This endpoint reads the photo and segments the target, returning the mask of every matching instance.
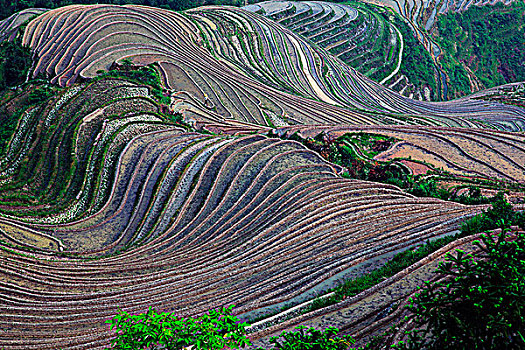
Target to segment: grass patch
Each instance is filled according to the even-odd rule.
[[[328,298],[316,298],[310,306],[305,312],[313,311],[339,302],[348,297],[352,297],[376,285],[387,278],[391,277],[420,260],[424,258],[458,238],[457,234],[434,240],[430,240],[423,244],[412,249],[406,250],[397,254],[383,266],[377,269],[371,271],[357,278],[345,281],[342,285],[332,290],[335,294]]]

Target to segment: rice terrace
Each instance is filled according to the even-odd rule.
[[[458,349],[525,349],[525,1],[393,0],[306,1],[174,0],[31,0],[6,2],[0,11],[0,350],[103,349]]]

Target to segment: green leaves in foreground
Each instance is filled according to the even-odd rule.
[[[411,332],[406,343],[398,345],[398,349],[452,349],[456,350],[491,349],[525,349],[525,232],[511,235],[506,230],[497,236],[489,234],[483,235],[481,241],[476,242],[482,253],[474,257],[459,250],[455,256],[449,255],[444,263],[440,264],[437,272],[448,278],[434,283],[427,282],[419,294],[417,294],[410,308],[415,315],[415,320],[420,329]]]
[[[273,350],[338,350],[347,349],[352,344],[356,341],[350,336],[337,337],[338,329],[334,327],[327,327],[324,331],[315,329],[314,327],[299,326],[293,331],[285,331],[280,334],[280,336],[271,338],[270,342],[274,345]]]
[[[211,310],[207,313],[196,318],[177,316],[173,313],[159,313],[150,308],[147,313],[132,315],[122,311],[112,319],[105,322],[110,324],[110,329],[116,332],[117,336],[112,345],[112,349],[147,349],[151,350],[160,349],[176,350],[191,346],[196,350],[201,349],[211,350],[216,349],[222,349],[226,347],[236,349],[251,344],[245,333],[245,328],[249,324],[240,322],[232,313],[233,306],[220,310]]]

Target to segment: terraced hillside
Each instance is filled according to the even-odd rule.
[[[326,2],[297,2],[267,1],[243,7],[246,10],[265,15],[321,47],[368,77],[410,98],[428,101],[437,97],[434,68],[431,58],[420,43],[413,38],[409,27],[398,17],[396,26],[393,13],[389,13],[383,8],[357,2],[342,4]],[[413,69],[406,61],[419,62],[419,69]]]
[[[375,160],[386,161],[403,158],[407,166],[417,173],[419,168],[425,163],[433,169],[440,169],[457,176],[493,179],[509,182],[525,183],[525,159],[523,158],[525,141],[523,134],[508,133],[499,131],[452,128],[375,126],[361,126],[357,127],[347,126],[332,127],[328,126],[297,126],[277,130],[290,135],[297,132],[304,138],[315,138],[322,132],[325,138],[335,139],[347,133],[357,133],[362,132],[390,137],[398,140],[386,150],[378,153],[374,158]],[[420,162],[415,164],[412,160]]]
[[[430,31],[435,23],[436,15],[445,13],[449,11],[459,12],[460,11],[464,11],[472,6],[482,6],[490,4],[494,4],[499,1],[464,1],[450,0],[445,1],[437,0],[426,2],[422,1],[390,0],[381,0],[376,2],[392,8],[416,25],[420,30],[424,28],[426,31]],[[501,2],[507,5],[513,1],[500,1]]]
[[[102,323],[119,308],[137,312],[153,304],[164,309],[195,314],[217,305],[235,302],[241,311],[248,311],[292,299],[300,300],[302,294],[360,263],[453,230],[458,219],[480,209],[432,199],[415,198],[392,186],[339,178],[337,174],[340,170],[300,144],[256,135],[243,137],[213,136],[190,132],[166,122],[145,88],[117,80],[104,80],[90,84],[79,85],[50,101],[42,109],[28,111],[3,164],[2,204],[0,224],[2,235],[1,294],[4,301],[0,314],[0,345],[9,349],[50,349],[65,345],[93,349],[108,344],[108,332]],[[22,328],[26,341],[22,344],[13,338]],[[382,230],[369,230],[379,224]]]
[[[475,254],[480,250],[472,244],[480,235],[474,235],[453,242],[393,276],[382,281],[375,286],[363,292],[344,300],[337,304],[290,318],[286,317],[286,311],[273,317],[284,318],[285,321],[273,326],[257,329],[257,323],[254,332],[250,335],[255,345],[265,348],[269,348],[268,338],[279,335],[281,331],[290,329],[299,324],[306,324],[321,330],[331,326],[338,328],[341,334],[350,334],[357,338],[357,343],[353,345],[352,349],[367,345],[367,341],[388,331],[393,326],[397,326],[394,332],[388,336],[390,340],[394,344],[403,339],[404,331],[410,331],[414,325],[410,322],[403,322],[405,317],[410,315],[404,307],[410,303],[409,299],[414,297],[417,291],[414,287],[414,283],[421,285],[428,281],[435,282],[439,277],[434,272],[439,262],[444,260],[445,255],[458,249]]]
[[[369,3],[390,8],[406,20],[417,35],[418,40],[422,43],[433,57],[440,71],[439,80],[441,90],[440,94],[443,100],[456,98],[480,90],[477,86],[480,82],[472,70],[477,70],[477,65],[466,64],[469,69],[465,69],[454,60],[458,53],[443,47],[443,40],[437,32],[438,16],[451,17],[455,14],[460,15],[469,9],[480,7],[487,8],[483,10],[477,9],[473,11],[484,13],[481,17],[478,12],[472,16],[480,20],[487,14],[493,11],[497,15],[505,11],[500,8],[492,10],[492,6],[496,4],[508,6],[513,3],[521,3],[512,0],[492,1],[462,1],[448,0],[444,1],[438,0],[427,1],[411,0],[370,0]],[[442,23],[441,27],[451,29],[453,34],[459,32],[458,28],[452,29],[450,23]],[[516,23],[517,27],[512,29],[512,32],[520,31],[519,23],[512,21],[507,27],[511,26]],[[494,72],[490,74],[482,74],[485,79],[493,80]],[[463,79],[469,85],[470,80],[470,86],[457,87]],[[474,31],[487,34],[487,28],[479,28]],[[482,46],[486,39],[477,43],[474,47]],[[493,87],[489,84],[481,87],[481,89]],[[448,96],[448,85],[451,85],[451,92]],[[499,41],[497,37],[492,36],[492,40]],[[513,37],[504,33],[503,37]],[[458,93],[466,89],[466,93]],[[462,76],[457,76],[460,70]],[[467,31],[472,32],[470,26]],[[502,52],[500,58],[506,54]],[[510,61],[506,57],[503,61]],[[458,37],[461,42],[465,40]],[[487,52],[484,53],[490,57]]]
[[[506,6],[500,3],[493,6],[477,7],[472,7],[461,13],[448,13],[439,17],[432,35],[441,48],[443,52],[439,59],[440,64],[448,74],[449,87],[448,92],[450,98],[467,95],[471,93],[509,83],[519,82],[525,80],[525,50],[522,44],[525,33],[523,26],[525,19],[525,3],[521,0]],[[455,45],[457,41],[461,45]]]
[[[473,6],[482,6],[494,4],[500,2],[506,5],[510,4],[513,0],[507,1],[487,1],[483,0],[475,1],[466,1],[448,0],[444,1],[438,0],[434,0],[426,2],[417,0],[413,1],[399,0],[377,0],[372,3],[376,3],[390,7],[412,23],[418,32],[421,38],[430,45],[432,44],[425,35],[425,31],[430,32],[435,24],[436,18],[437,15],[449,12],[457,12],[464,11]]]
[[[501,3],[464,1],[460,2],[410,2],[377,1],[336,3],[324,2],[306,2],[267,1],[246,6],[246,10],[262,14],[289,28],[306,39],[320,46],[370,78],[408,97],[419,100],[449,100],[499,85],[523,80],[523,51],[520,47],[523,18],[523,1]]]
[[[48,74],[52,82],[66,87],[82,79],[96,77],[98,71],[107,69],[127,59],[139,65],[157,62],[165,83],[174,95],[173,111],[184,111],[187,120],[204,121],[216,121],[231,119],[255,124],[274,125],[324,123],[383,124],[411,124],[483,127],[483,123],[510,130],[523,129],[524,112],[519,108],[476,100],[464,99],[446,103],[425,103],[406,98],[368,79],[331,56],[312,47],[296,35],[264,17],[234,8],[210,7],[187,11],[185,15],[144,7],[72,6],[50,11],[29,22],[22,41],[33,49],[38,58],[32,75]],[[69,27],[69,31],[61,31],[62,25]],[[328,109],[324,108],[326,102],[333,106]],[[86,14],[78,20],[74,20],[82,13]],[[101,28],[93,33],[91,28]]]
[[[467,98],[447,103],[426,103],[406,98],[364,77],[332,56],[311,46],[292,32],[285,29],[274,22],[266,20],[260,16],[236,9],[213,8],[188,11],[199,24],[206,36],[207,44],[216,55],[232,63],[254,78],[271,86],[328,103],[381,114],[387,114],[388,118],[373,122],[384,124],[413,123],[418,124],[455,126],[462,119],[469,119],[468,123],[463,125],[473,126],[472,119],[494,122],[488,120],[496,115],[499,122],[511,119],[521,125],[521,110],[507,111],[500,113],[496,104],[484,106]],[[364,124],[362,120],[349,119],[350,123]],[[509,126],[509,130],[521,129],[519,125]],[[406,119],[407,115],[420,120],[412,121]],[[260,38],[261,42],[252,40],[254,35]],[[338,114],[342,116],[343,111],[338,110]],[[208,30],[211,21],[214,25]],[[299,123],[312,123],[304,120]],[[504,117],[509,112],[509,119]]]
[[[445,167],[453,175],[496,178],[519,187],[524,180],[524,148],[525,110],[519,106],[468,98],[442,104],[410,100],[372,81],[323,50],[318,49],[274,21],[242,9],[216,6],[203,7],[179,13],[142,6],[76,5],[48,11],[23,24],[16,15],[0,23],[2,38],[21,39],[33,52],[34,63],[26,83],[3,92],[2,106],[17,122],[0,160],[0,349],[105,349],[113,337],[105,323],[119,308],[135,314],[151,307],[192,316],[222,305],[237,304],[236,313],[249,320],[285,305],[305,303],[349,277],[362,275],[407,248],[457,232],[460,221],[484,210],[485,205],[465,205],[427,197],[416,197],[393,185],[342,177],[345,170],[299,142],[270,136],[270,131],[284,135],[299,131],[304,137],[364,131],[402,140],[377,154],[377,159],[392,159],[406,152],[436,167]],[[458,241],[355,298],[273,326],[265,320],[251,329],[253,339],[303,321],[315,324],[335,323],[355,335],[369,335],[371,327],[382,329],[396,320],[400,313],[385,315],[379,309],[406,299],[445,252],[469,243],[472,238]],[[348,310],[366,310],[358,316]]]
[[[29,20],[33,17],[41,14],[47,10],[45,9],[37,9],[34,8],[30,9],[24,10],[17,13],[2,21],[1,20],[0,33],[1,33],[0,40],[3,41],[8,39],[13,40],[16,35],[18,31],[18,27],[22,25],[25,22]]]

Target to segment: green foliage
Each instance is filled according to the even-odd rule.
[[[43,87],[38,87],[30,93],[29,93],[28,97],[28,101],[29,105],[38,104],[42,102],[53,95],[53,89],[49,87],[45,86]]]
[[[470,87],[470,83],[467,72],[462,64],[449,56],[445,55],[439,61],[446,73],[448,77],[448,81],[447,85],[448,89],[448,98],[453,98],[468,95],[471,91]]]
[[[348,133],[338,138],[338,141],[347,142],[355,145],[359,147],[359,148],[367,158],[372,158],[381,152],[387,150],[396,139],[382,135],[366,133],[362,132],[356,133]]]
[[[493,199],[491,207],[482,213],[477,215],[462,223],[461,227],[461,231],[463,235],[473,234],[497,228],[507,228],[513,225],[524,225],[525,214],[515,212],[511,204],[505,200],[503,192],[499,192]]]
[[[487,204],[496,200],[498,198],[495,196],[491,198],[483,196],[480,188],[476,186],[471,185],[467,187],[469,191],[455,197],[457,201],[463,204]]]
[[[10,87],[16,86],[24,82],[27,74],[32,64],[31,53],[30,49],[27,47],[23,47],[18,41],[10,42],[5,41],[5,42],[0,43],[0,91]]]
[[[109,77],[120,78],[125,78],[134,81],[138,83],[147,85],[151,87],[151,93],[156,97],[158,101],[164,104],[170,104],[170,98],[164,94],[160,78],[157,71],[154,67],[154,65],[143,66],[135,68],[129,60],[125,60],[119,69],[113,69],[107,72],[102,70],[97,71],[99,78],[105,78]]]
[[[418,85],[423,85],[427,84],[431,89],[433,94],[435,95],[437,86],[435,76],[434,77],[435,66],[429,53],[417,38],[408,24],[399,16],[395,14],[393,22],[400,31],[403,37],[404,43],[404,50],[402,56],[402,61],[400,69],[400,73],[405,75],[411,83]]]
[[[0,19],[10,16],[12,14],[27,8],[54,8],[74,4],[95,4],[100,3],[121,5],[126,4],[136,4],[156,7],[179,11],[199,6],[210,4],[217,4],[241,6],[245,2],[238,0],[17,0],[8,1],[4,6],[0,7]],[[252,4],[254,1],[250,1]]]
[[[324,330],[318,330],[312,327],[307,327],[302,325],[297,327],[296,327],[294,331],[284,331],[278,336],[270,338],[270,341],[273,345],[273,350],[338,350],[347,349],[352,344],[356,341],[350,336],[337,336],[339,330],[334,327],[329,327]]]
[[[436,182],[434,178],[426,178],[421,181],[412,183],[412,187],[408,189],[410,193],[420,197],[440,197],[438,190]]]
[[[7,88],[14,87],[24,82],[32,64],[31,50],[27,47],[22,46],[19,40],[11,42],[0,42],[0,95],[4,94]],[[24,110],[23,105],[13,113],[4,108],[0,108],[0,154],[5,154],[9,141],[16,129],[18,121]],[[28,100],[29,104],[33,103],[38,93],[30,93]]]
[[[330,161],[344,167],[348,170],[346,177],[374,181],[379,181],[383,180],[388,172],[392,173],[400,170],[392,168],[390,164],[381,164],[371,160],[374,156],[387,149],[396,141],[394,138],[386,137],[382,135],[365,133],[348,133],[334,140],[324,140],[321,138],[315,142],[323,144],[321,154]],[[308,148],[311,143],[306,142]]]
[[[397,57],[400,47],[399,41],[395,47],[391,45],[388,36],[388,27],[392,25],[399,30],[403,38],[404,46],[399,74],[405,75],[409,81],[417,86],[427,85],[431,90],[431,95],[437,98],[437,84],[434,74],[435,66],[431,56],[420,41],[416,37],[412,29],[400,15],[382,6],[378,6],[371,3],[342,0],[334,2],[341,2],[356,8],[368,17],[373,18],[379,23],[379,27],[385,27],[376,35],[376,27],[368,25],[366,30],[373,36],[379,37],[366,39],[362,42],[355,42],[359,46],[363,47],[368,51],[365,55],[361,50],[357,56],[353,55],[346,58],[345,62],[374,80],[380,81],[391,73],[397,64]],[[334,54],[338,54],[347,47],[342,45],[335,50],[329,50]],[[364,16],[360,15],[357,20],[351,21],[357,26]],[[368,46],[368,42],[375,42],[374,47]],[[395,57],[391,64],[386,62]]]
[[[479,187],[472,185],[467,186],[468,190],[460,195],[458,195],[453,191],[442,188],[439,188],[436,179],[438,177],[418,177],[406,176],[401,172],[402,179],[396,178],[395,177],[387,179],[385,182],[397,185],[413,195],[421,197],[432,197],[469,205],[488,204],[497,200],[497,196],[491,197],[486,197],[481,194],[481,190]]]
[[[410,310],[415,314],[415,321],[419,328],[411,333],[408,341],[397,346],[398,349],[449,349],[453,350],[490,349],[523,349],[525,345],[525,276],[525,235],[522,231],[515,236],[510,236],[507,229],[496,236],[489,234],[482,235],[481,242],[474,242],[481,249],[481,253],[475,257],[458,250],[454,256],[449,254],[444,262],[440,264],[436,272],[449,278],[433,283],[427,282],[419,294],[417,294],[410,306]]]
[[[525,36],[524,18],[525,14],[525,4],[524,0],[518,0],[507,6],[499,3],[493,6],[471,6],[467,11],[455,12],[450,11],[437,17],[436,25],[438,29],[434,37],[444,53],[440,61],[449,78],[449,93],[455,98],[471,92],[467,71],[465,67],[469,68],[483,85],[487,88],[507,83],[525,80],[525,48],[522,41]]]
[[[131,349],[135,350],[142,349],[165,349],[169,350],[182,349],[191,345],[195,349],[222,349],[226,347],[237,349],[251,344],[245,333],[245,328],[249,324],[239,322],[236,316],[232,315],[233,305],[219,310],[211,310],[207,313],[196,318],[177,316],[173,313],[158,313],[150,308],[147,313],[132,315],[122,311],[112,319],[105,322],[110,324],[110,329],[115,331],[117,336],[112,344],[113,349]]]
[[[8,148],[8,144],[17,127],[18,121],[23,112],[22,108],[18,110],[14,113],[8,113],[4,107],[0,111],[0,155],[5,154]]]

